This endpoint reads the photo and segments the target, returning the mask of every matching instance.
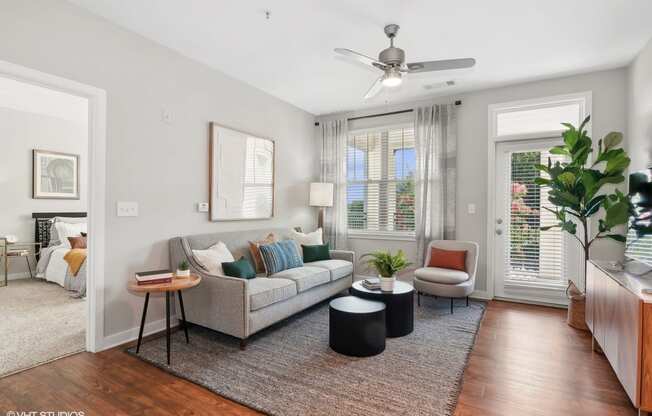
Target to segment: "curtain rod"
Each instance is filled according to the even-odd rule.
[[[370,115],[354,117],[347,118],[347,121],[351,121],[356,120],[371,118],[386,116],[413,112],[413,109],[408,109],[406,110],[402,110],[396,111]],[[461,100],[457,100],[453,103],[457,106],[461,106],[462,102]],[[319,121],[314,123],[315,127],[320,125]]]

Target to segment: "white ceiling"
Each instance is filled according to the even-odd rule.
[[[317,115],[412,100],[434,95],[447,95],[495,86],[623,66],[630,62],[652,36],[652,0],[357,0],[87,0],[70,0],[75,3],[118,24]],[[389,44],[382,30],[386,23],[396,23],[402,26],[395,44],[406,50],[407,62],[464,57],[477,58],[477,66],[470,70],[413,75],[400,88],[366,101],[361,98],[378,75],[376,71],[337,58],[332,50],[337,47],[349,48],[374,57]],[[456,86],[426,90],[424,86],[441,83],[447,80],[456,80]],[[267,21],[264,12],[271,9],[271,18]]]

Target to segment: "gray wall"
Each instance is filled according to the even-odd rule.
[[[127,293],[126,284],[134,271],[168,266],[168,238],[179,235],[214,231],[301,226],[314,229],[316,212],[308,206],[308,183],[318,177],[318,152],[313,137],[313,115],[112,24],[66,2],[57,0],[6,0],[0,3],[0,57],[4,60],[101,88],[107,91],[107,174],[105,302],[105,337],[137,327],[143,299]],[[210,223],[207,214],[196,212],[195,202],[208,200],[208,127],[210,120],[277,140],[276,215],[272,220],[244,222]],[[116,201],[139,201],[140,217],[116,218]],[[163,318],[163,303],[158,299],[152,306],[149,321]],[[164,123],[161,116],[163,108],[172,114],[172,123]]]
[[[0,140],[2,144],[0,154],[0,198],[2,202],[2,213],[0,217],[0,236],[15,235],[19,241],[34,241],[34,220],[30,217],[33,212],[85,211],[87,206],[87,179],[86,175],[88,142],[87,137],[87,124],[36,113],[15,110],[8,108],[2,108],[0,102]],[[32,199],[32,149],[38,149],[76,154],[80,156],[80,200]],[[29,275],[23,259],[10,262],[10,278],[23,278]]]
[[[463,103],[458,109],[458,150],[457,195],[457,239],[476,241],[480,244],[480,249],[477,290],[486,290],[486,252],[487,201],[488,139],[488,106],[491,104],[588,91],[592,91],[593,97],[592,125],[594,138],[601,137],[612,130],[626,132],[626,69],[617,69],[587,74],[522,84],[464,94],[453,97],[437,97],[428,102],[450,103],[457,99],[461,99]],[[359,253],[371,251],[378,248],[404,249],[412,259],[416,256],[416,245],[412,242],[358,239],[350,241],[351,246]],[[319,117],[320,120],[369,114],[398,110],[426,104],[427,100],[412,103],[390,106],[357,112],[343,113]],[[622,256],[622,247],[615,242],[599,241],[592,252],[595,258],[618,259]],[[467,214],[467,206],[470,202],[476,205],[476,215]]]
[[[628,94],[629,98],[628,117],[628,128],[629,132],[626,144],[632,159],[631,170],[639,170],[652,166],[652,39],[629,67],[628,76]]]

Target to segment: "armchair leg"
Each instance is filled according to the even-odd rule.
[[[248,339],[246,338],[240,340],[240,350],[244,351],[246,348],[248,341]]]
[[[454,312],[454,298],[451,298],[451,314],[455,313]]]
[[[468,308],[469,304],[469,298],[467,295],[466,300],[466,305]]]
[[[417,291],[417,304],[420,308],[421,305],[420,300],[420,293],[421,292]]]

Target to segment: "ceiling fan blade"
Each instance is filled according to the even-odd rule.
[[[364,64],[383,70],[386,68],[386,65],[373,58],[367,56],[351,50],[342,48],[337,48],[333,50],[342,55],[346,56]]]
[[[447,70],[467,68],[473,67],[476,62],[474,58],[462,58],[460,59],[456,59],[432,61],[409,63],[407,64],[408,72],[411,73],[416,73]]]
[[[368,99],[372,98],[378,94],[382,88],[382,76],[378,78],[367,92],[364,97],[365,100]]]

